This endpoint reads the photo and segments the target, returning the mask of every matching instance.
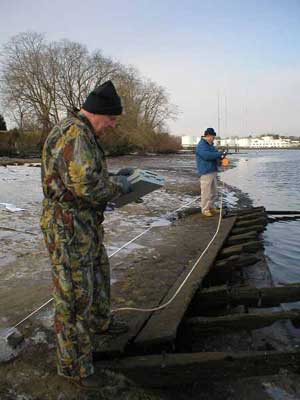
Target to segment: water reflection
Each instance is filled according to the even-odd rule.
[[[276,150],[274,151],[250,151],[244,155],[233,155],[232,158],[236,160],[238,167],[227,171],[222,174],[222,178],[226,183],[237,187],[248,194],[252,199],[255,206],[261,205],[265,206],[267,210],[283,210],[300,211],[300,150],[290,150],[280,151]],[[270,223],[264,235],[266,243],[266,253],[271,273],[275,283],[279,285],[287,283],[300,282],[300,220],[295,221]]]
[[[266,255],[271,262],[269,262],[270,269],[275,283],[278,284],[283,284],[296,282],[300,282],[300,221],[280,222],[269,224],[268,228],[264,235],[266,244],[266,249],[265,251]]]
[[[227,183],[237,187],[244,192],[249,193],[253,201],[254,205],[263,205],[268,209],[300,210],[300,150],[286,150],[284,151],[250,151],[244,155],[233,155],[232,158],[237,160],[237,168],[226,171],[222,175],[222,179]]]

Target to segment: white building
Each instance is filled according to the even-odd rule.
[[[237,143],[238,147],[251,147],[251,138],[239,138]]]
[[[290,139],[288,139],[280,138],[276,139],[272,136],[263,136],[259,138],[250,138],[250,143],[249,147],[252,148],[284,148],[291,147],[291,143]],[[241,144],[240,147],[244,147]]]
[[[225,147],[255,148],[288,148],[293,147],[300,146],[300,141],[292,141],[288,138],[280,138],[276,139],[270,135],[266,135],[261,137],[253,137],[240,138],[235,136],[226,138],[216,139],[215,142],[216,146]],[[182,136],[182,144],[183,148],[188,148],[195,147],[199,141],[200,141],[201,137],[189,136]]]
[[[182,141],[181,139],[182,146],[183,148],[187,148],[196,146],[201,139],[201,137],[191,136],[182,136]]]
[[[227,138],[223,138],[216,140],[216,145],[223,147],[236,147],[239,139],[238,137],[231,137]]]
[[[282,138],[275,139],[273,136],[268,135],[256,138],[249,137],[243,138],[227,138],[221,139],[220,144],[222,146],[246,148],[286,148],[290,147],[295,146],[290,139]]]

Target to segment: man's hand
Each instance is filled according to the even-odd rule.
[[[124,168],[119,170],[116,174],[118,176],[129,176],[133,174],[134,172],[134,168],[133,168],[127,167],[129,168]]]
[[[222,153],[221,158],[222,161],[227,155],[228,151],[226,150],[225,149]]]
[[[122,193],[125,194],[132,192],[132,186],[128,180],[126,176],[122,175],[119,175],[114,177],[114,182],[119,186],[120,186]]]

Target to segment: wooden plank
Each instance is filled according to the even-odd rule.
[[[240,256],[235,255],[224,259],[222,259],[216,262],[211,269],[205,279],[205,286],[210,286],[221,285],[227,282],[231,282],[233,277],[233,272],[242,272],[243,268],[257,263],[261,259],[254,254],[250,254],[244,255],[243,254]]]
[[[290,310],[288,311],[252,313],[244,314],[235,314],[217,317],[194,317],[189,319],[184,322],[182,327],[184,336],[189,337],[195,337],[201,335],[219,334],[228,331],[250,330],[259,329],[268,326],[279,320],[292,320],[299,321],[300,317],[300,310]]]
[[[217,260],[213,265],[211,269],[212,272],[215,269],[221,268],[225,267],[225,269],[227,265],[233,265],[237,263],[241,256],[239,255],[233,255],[226,258],[219,260],[217,258]]]
[[[234,235],[230,235],[227,240],[226,243],[228,246],[233,245],[240,244],[246,241],[250,241],[255,239],[258,235],[256,231],[251,231],[246,233]]]
[[[243,255],[233,255],[226,258],[223,258],[217,261],[213,266],[211,270],[212,273],[221,271],[223,269],[227,269],[232,270],[239,269],[246,266],[252,265],[259,261],[261,259],[254,254],[249,254],[245,255],[241,254]]]
[[[263,242],[258,240],[254,240],[252,241],[248,241],[242,244],[231,246],[225,247],[220,253],[218,257],[221,259],[224,258],[235,255],[240,255],[245,252],[255,252],[260,248],[263,246]]]
[[[263,219],[267,220],[267,214],[266,214],[263,212],[257,212],[253,213],[240,215],[237,215],[237,221],[253,220],[261,218],[265,218]]]
[[[210,269],[219,251],[222,247],[235,222],[235,217],[223,219],[218,236],[197,266],[181,291],[170,305],[164,310],[153,313],[150,319],[134,341],[134,345],[146,351],[146,349],[152,349],[167,345],[172,346],[175,341],[178,327],[197,289]],[[165,302],[171,298],[185,278],[192,265],[190,265],[182,274],[162,301]],[[212,237],[213,233],[208,236]],[[198,257],[200,256],[201,252],[199,252]],[[202,241],[201,235],[199,238]]]
[[[300,215],[300,211],[282,210],[284,211],[276,210],[273,211],[270,210],[265,212],[270,215]]]
[[[252,225],[244,227],[234,227],[232,230],[232,235],[248,233],[248,232],[255,231],[258,233],[263,232],[265,229],[265,224],[261,224],[259,225]]]
[[[248,227],[256,225],[266,225],[267,223],[267,218],[261,217],[260,218],[237,221],[235,225],[236,228]]]
[[[140,385],[154,387],[160,387],[177,386],[197,382],[212,382],[215,380],[222,380],[235,379],[245,377],[271,375],[276,373],[283,368],[296,371],[299,367],[300,357],[300,351],[294,350],[285,352],[277,351],[239,352],[241,353],[211,352],[154,355],[148,356],[130,357],[109,362],[101,362],[96,364],[96,369],[108,369],[123,374]]]
[[[265,208],[262,206],[258,206],[260,207],[253,207],[241,209],[230,211],[231,212],[227,215],[234,216],[239,216],[247,214],[255,213],[260,212],[265,212]]]
[[[219,287],[214,287],[207,289],[203,289],[196,294],[193,300],[193,304],[196,310],[201,314],[201,310],[205,310],[209,308],[217,308],[224,307],[227,305],[245,305],[251,307],[273,307],[278,306],[282,303],[300,301],[300,283],[296,283],[294,284],[289,284],[284,286],[276,287],[255,288],[253,287],[235,287],[231,288],[226,285]]]
[[[272,223],[280,221],[293,221],[298,220],[300,219],[300,215],[296,215],[294,216],[277,216],[269,217],[268,220],[269,223]]]

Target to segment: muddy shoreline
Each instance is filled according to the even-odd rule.
[[[204,387],[197,384],[177,390],[154,391],[137,387],[122,376],[112,374],[108,371],[103,372],[103,393],[89,395],[76,391],[73,386],[63,381],[56,375],[54,347],[54,339],[52,329],[52,308],[49,307],[23,326],[22,331],[27,339],[23,350],[15,360],[0,365],[0,398],[4,400],[17,399],[29,400],[46,399],[164,399],[269,399],[273,387],[279,387],[293,381],[293,377],[284,371],[277,377],[245,379],[243,384],[234,382],[209,383]],[[10,326],[51,296],[51,268],[38,225],[41,193],[37,189],[39,170],[30,162],[28,166],[0,166],[1,184],[9,184],[0,202],[7,204],[11,195],[16,194],[11,203],[25,210],[13,212],[2,206],[0,210],[0,225],[24,232],[18,232],[0,229],[2,247],[0,255],[1,300],[0,305],[0,330]],[[196,198],[199,194],[198,180],[192,155],[173,156],[128,156],[109,159],[109,166],[112,171],[128,166],[154,170],[162,175],[166,180],[165,188],[146,197],[143,203],[130,205],[106,215],[104,226],[106,233],[105,241],[109,254],[154,222],[166,218],[170,212]],[[126,270],[137,268],[139,263],[146,259],[158,257],[151,248],[151,243],[137,243],[111,260],[112,276],[113,281],[120,279]],[[252,202],[248,195],[233,187],[225,185],[224,202],[228,208],[242,208],[251,206]],[[234,338],[210,339],[203,343],[203,349],[224,348],[230,343],[233,350],[239,350],[241,345],[241,336]],[[18,195],[18,187],[27,176],[30,195]],[[244,335],[242,347],[251,347],[253,338]],[[267,275],[257,279],[271,279]],[[258,266],[258,271],[266,266]],[[18,200],[16,205],[13,200]]]

